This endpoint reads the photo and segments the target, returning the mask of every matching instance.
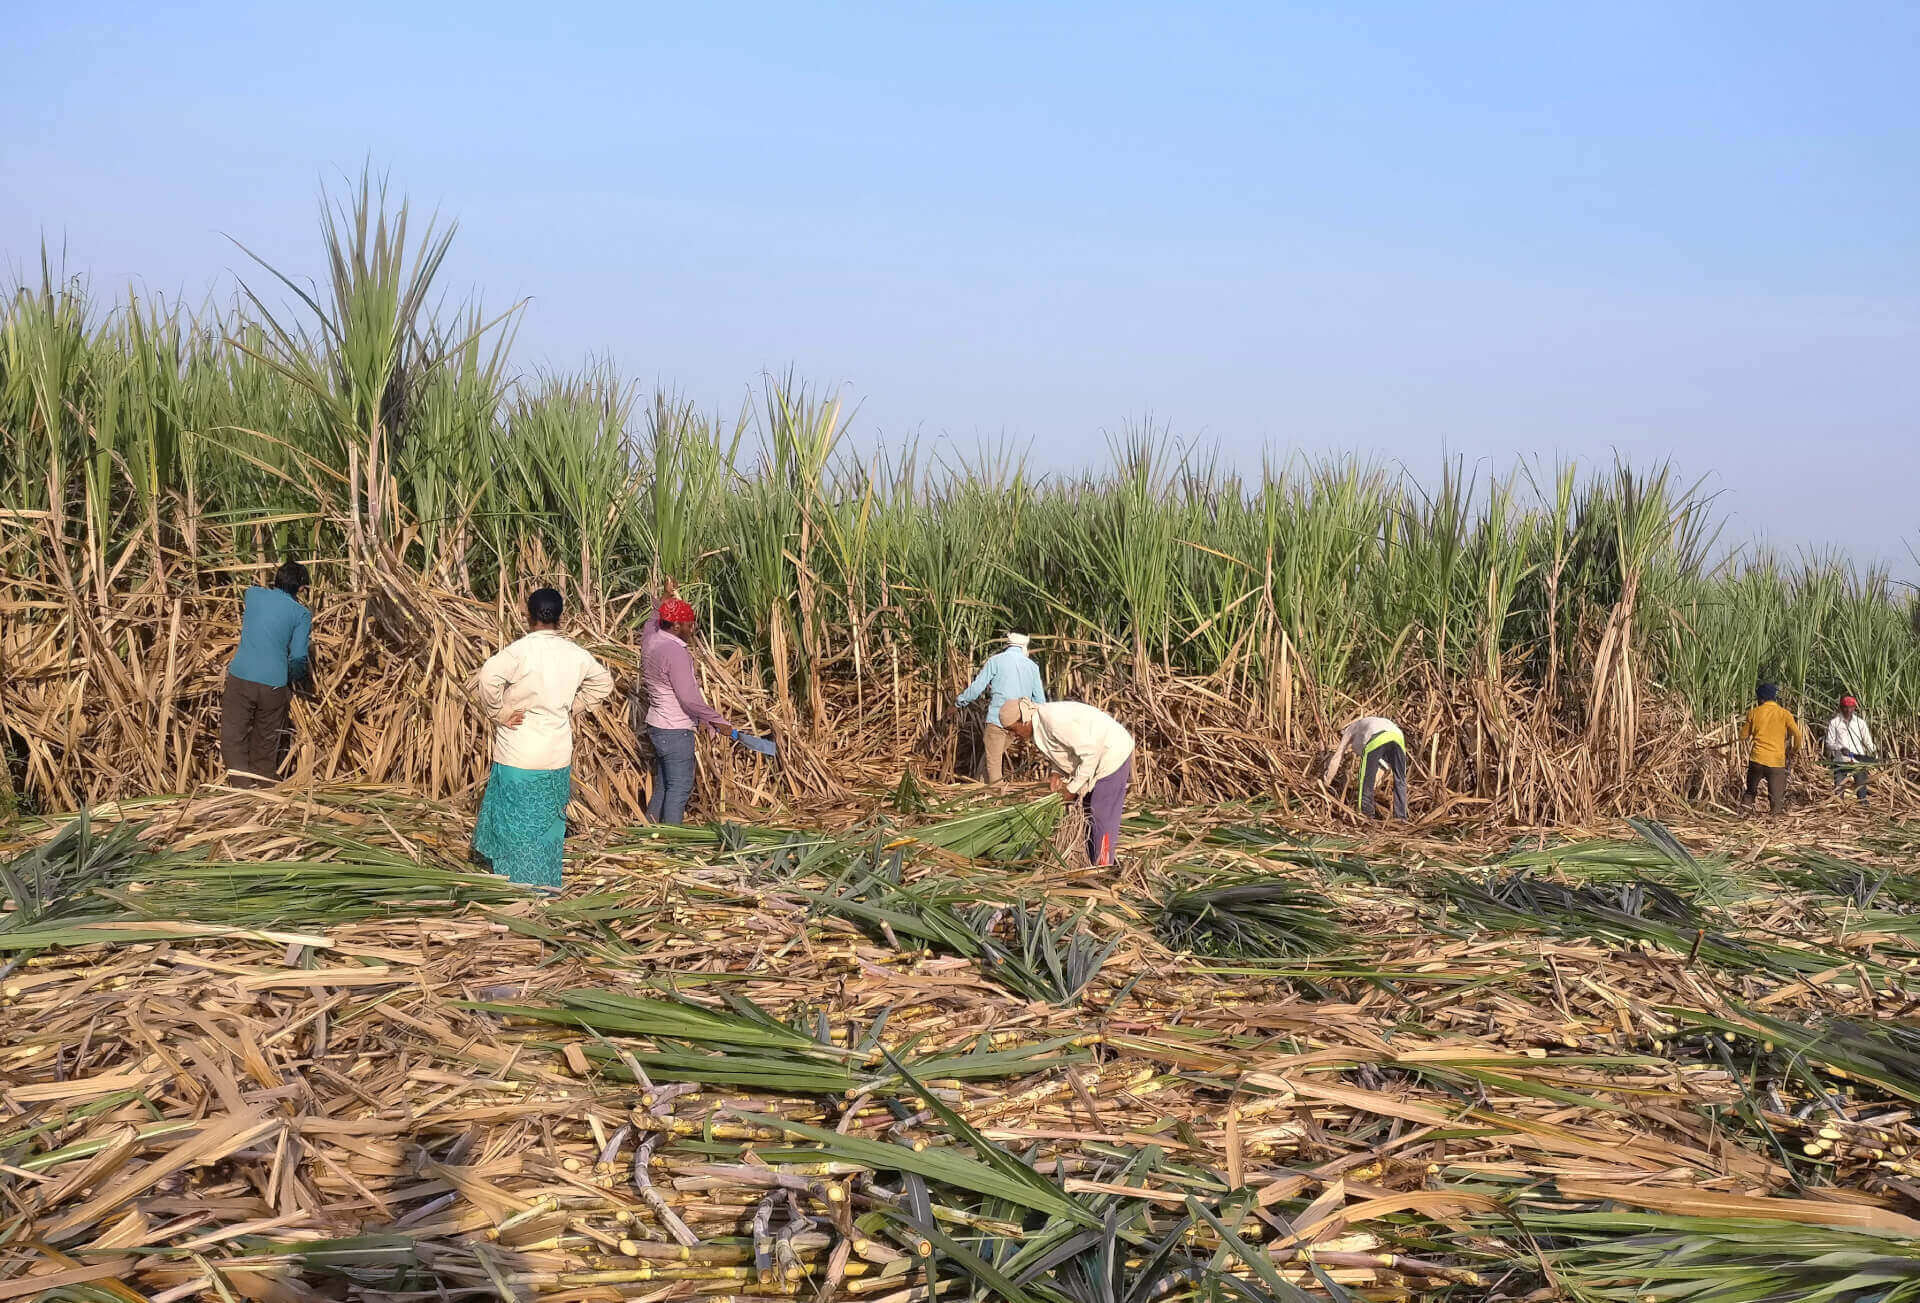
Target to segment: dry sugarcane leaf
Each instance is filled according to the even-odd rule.
[[[210,1123],[192,1140],[169,1151],[164,1158],[116,1182],[54,1223],[48,1230],[45,1239],[58,1244],[140,1194],[170,1174],[197,1165],[216,1162],[274,1132],[282,1125],[277,1119],[262,1119],[258,1111],[237,1115],[224,1115]]]
[[[1746,1196],[1721,1192],[1562,1179],[1556,1183],[1565,1194],[1575,1198],[1608,1200],[1685,1216],[1743,1218],[1822,1225],[1848,1226],[1912,1238],[1920,1236],[1920,1220],[1879,1208],[1837,1201]]]
[[[60,1288],[117,1278],[126,1273],[134,1260],[130,1258],[118,1258],[0,1282],[0,1299],[23,1298],[37,1296]]]

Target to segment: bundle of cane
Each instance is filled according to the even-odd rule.
[[[1064,864],[1074,867],[1086,867],[1089,862],[1087,856],[1088,818],[1084,803],[1078,800],[1068,800],[1056,826],[1052,842],[1053,854]]]

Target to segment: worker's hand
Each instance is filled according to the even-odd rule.
[[[522,725],[526,717],[526,712],[523,708],[512,712],[502,717],[499,721],[502,726],[508,728],[516,728]]]
[[[669,599],[675,598],[678,594],[677,583],[672,577],[666,577],[664,585],[664,596]]]
[[[1049,790],[1053,793],[1063,793],[1066,789],[1066,780],[1060,776],[1056,774],[1049,777]]]

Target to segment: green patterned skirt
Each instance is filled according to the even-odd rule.
[[[496,870],[517,883],[552,889],[562,887],[562,857],[566,827],[565,812],[571,795],[570,766],[552,770],[520,769],[494,762],[478,815],[473,842],[474,850]]]

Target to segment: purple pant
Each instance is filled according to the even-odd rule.
[[[1082,800],[1088,819],[1088,855],[1092,866],[1112,865],[1121,824],[1124,801],[1132,770],[1132,759],[1130,755],[1118,770],[1097,781]]]

